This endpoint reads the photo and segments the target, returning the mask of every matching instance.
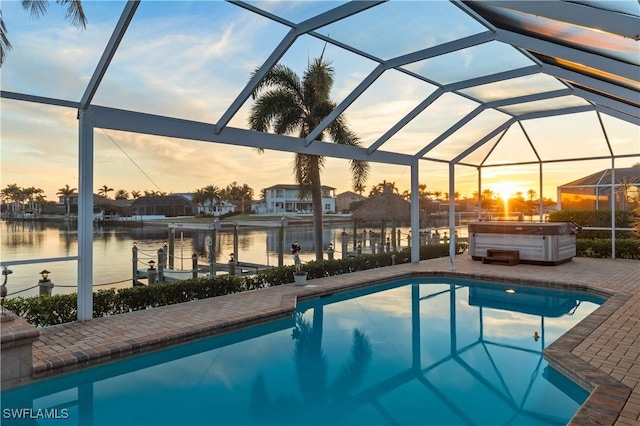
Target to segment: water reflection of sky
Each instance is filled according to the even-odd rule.
[[[514,425],[565,424],[587,395],[583,390],[566,395],[550,382],[578,389],[565,379],[557,380],[540,353],[552,340],[597,308],[598,304],[584,299],[568,316],[545,317],[483,306],[470,306],[469,281],[418,278],[376,293],[359,292],[356,298],[345,300],[343,295],[302,303],[296,316],[243,331],[117,362],[3,393],[3,406],[43,408],[69,404],[72,412],[68,424],[155,424],[276,424],[343,424],[350,425],[403,424],[510,424]],[[543,299],[549,305],[578,295],[568,293]],[[502,303],[501,293],[489,292],[491,304]],[[538,293],[525,300],[535,301],[528,309],[540,309]],[[532,332],[537,331],[544,337],[535,342]],[[510,295],[502,292],[507,303]]]
[[[132,247],[135,240],[139,251],[138,269],[147,269],[149,260],[157,260],[157,252],[169,238],[168,225],[137,228],[94,227],[94,284],[117,283],[97,288],[126,287],[132,285]],[[21,260],[76,256],[78,248],[77,233],[75,226],[24,221],[26,222],[2,222],[0,261],[5,262]],[[40,277],[39,272],[44,269],[51,271],[50,277],[56,286],[53,290],[54,294],[74,292],[77,281],[77,261],[62,261],[23,265],[13,265],[9,268],[14,272],[7,281],[10,294],[36,285]],[[278,264],[278,228],[259,229],[240,226],[238,237],[238,261],[274,266]],[[174,266],[178,269],[191,269],[191,254],[198,254],[200,264],[208,263],[207,231],[177,231],[175,235]],[[301,258],[303,262],[315,259],[313,244],[313,231],[310,225],[298,226],[286,226],[284,233],[284,265],[293,265],[293,260],[289,251],[290,244],[297,239],[302,247]],[[232,229],[224,229],[216,235],[216,262],[229,262],[229,255],[234,252]],[[333,243],[337,251],[336,258],[340,258],[342,225],[325,225],[324,238],[325,244]],[[32,296],[38,293],[38,288],[19,294],[23,296]],[[401,228],[405,236],[408,229]],[[349,251],[354,247],[349,241]]]

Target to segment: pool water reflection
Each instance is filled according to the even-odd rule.
[[[552,370],[541,355],[545,347],[598,307],[604,300],[589,295],[445,278],[412,278],[361,291],[303,302],[291,318],[50,379],[2,393],[2,409],[68,409],[68,419],[38,419],[38,424],[119,425],[249,425],[253,424],[438,425],[474,424],[481,425],[533,425],[566,424],[585,399],[588,393]]]

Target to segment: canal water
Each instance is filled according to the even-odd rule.
[[[133,228],[115,227],[95,227],[93,247],[94,265],[94,289],[130,287],[133,281],[133,265],[132,250],[134,241],[138,249],[138,270],[147,269],[149,260],[157,260],[157,252],[169,238],[168,225]],[[0,222],[1,240],[0,262],[9,263],[27,260],[77,256],[78,250],[78,234],[76,224],[28,221],[4,222]],[[71,293],[77,291],[77,261],[73,260],[8,266],[12,273],[8,277],[7,285],[9,297],[38,295],[38,283],[42,269],[50,271],[49,278],[54,283],[53,294]],[[238,236],[238,252],[236,256],[238,261],[270,266],[278,266],[278,228],[257,228],[240,226]],[[186,230],[175,230],[174,268],[191,270],[193,253],[197,254],[199,264],[208,265],[208,231]],[[315,259],[313,243],[313,227],[309,225],[287,225],[284,230],[284,265],[293,265],[289,249],[293,241],[298,241],[301,247],[300,259],[304,262]],[[341,235],[344,229],[349,235],[348,251],[353,250],[352,224],[344,223],[325,223],[323,240],[326,247],[331,242],[335,249],[335,258],[341,258]],[[234,253],[233,228],[224,228],[218,232],[216,240],[216,263],[228,263],[230,254]],[[408,228],[399,228],[402,236],[401,246],[406,248]]]

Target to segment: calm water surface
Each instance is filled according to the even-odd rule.
[[[127,287],[132,284],[132,252],[133,242],[137,242],[138,252],[138,269],[147,269],[147,262],[152,259],[157,261],[157,252],[168,239],[168,226],[147,226],[140,228],[95,227],[93,248],[94,264],[94,284],[96,288]],[[22,260],[76,256],[78,248],[78,233],[75,225],[23,221],[25,222],[0,222],[2,244],[0,254],[0,262],[8,262]],[[38,294],[38,287],[17,293],[37,284],[43,269],[51,271],[50,278],[54,285],[53,294],[76,292],[77,278],[77,261],[63,261],[9,266],[13,273],[9,276],[7,285],[10,296],[34,296]],[[238,239],[238,261],[274,266],[278,266],[278,228],[256,228],[240,227]],[[199,256],[199,264],[207,264],[209,254],[207,245],[208,231],[177,231],[175,235],[175,255],[174,268],[179,269],[191,269],[191,255],[195,253]],[[311,225],[284,227],[284,265],[293,265],[293,260],[288,251],[292,242],[298,240],[302,248],[301,258],[303,262],[315,259],[313,244],[313,230]],[[218,234],[216,245],[216,261],[223,264],[229,262],[229,254],[234,252],[233,243],[233,233],[231,229],[223,229]],[[341,258],[341,235],[345,225],[326,224],[323,238],[326,246],[332,242],[336,250],[335,258]],[[402,246],[406,246],[407,228],[400,228],[403,236]],[[353,249],[352,238],[349,238],[349,250]],[[347,233],[353,232],[346,224]]]

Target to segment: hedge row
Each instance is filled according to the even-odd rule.
[[[561,210],[549,213],[549,221],[572,221],[582,227],[611,227],[611,210],[590,210],[586,211],[578,210]],[[633,212],[626,210],[620,210],[615,213],[616,228],[632,228]],[[583,230],[577,236],[578,239],[605,238],[611,238],[611,231],[597,231]],[[616,231],[616,238],[630,238],[632,232],[624,231]]]
[[[293,282],[294,266],[286,266],[270,269],[253,276],[231,276],[225,275],[180,281],[175,283],[117,289],[99,290],[93,294],[93,314],[94,318],[218,296]],[[18,297],[6,300],[5,305],[9,310],[22,317],[35,326],[47,326],[75,321],[77,317],[77,293],[37,297]],[[336,260],[314,261],[306,263],[304,267],[309,279],[319,278],[392,265],[392,252],[372,255],[364,255]],[[421,246],[420,255],[421,260],[448,256],[448,244]],[[410,249],[405,249],[395,254],[395,264],[410,263]],[[458,243],[457,252],[462,253],[466,248],[466,243]]]
[[[611,258],[611,251],[612,245],[611,239],[577,239],[576,244],[576,248],[577,256],[581,257],[600,258]],[[623,239],[616,239],[616,258],[627,259],[640,259],[640,239],[634,238],[625,238]]]

